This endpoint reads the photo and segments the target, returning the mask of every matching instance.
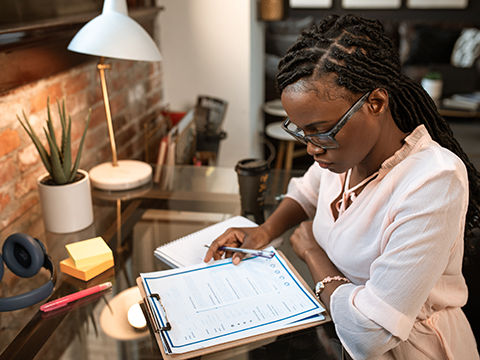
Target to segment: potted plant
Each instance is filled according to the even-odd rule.
[[[65,99],[60,102],[57,98],[57,104],[61,127],[61,143],[57,142],[50,109],[49,97],[47,103],[47,115],[46,126],[43,128],[49,148],[49,153],[40,140],[23,111],[23,122],[17,114],[18,120],[30,137],[36,148],[47,171],[48,172],[39,177],[37,181],[45,229],[52,232],[61,233],[74,232],[85,228],[93,223],[93,210],[89,177],[88,172],[78,169],[86,133],[91,116],[90,112],[81,138],[75,161],[72,161],[71,132],[72,123],[71,116],[66,114]]]
[[[437,102],[439,101],[442,95],[443,87],[443,82],[441,73],[434,71],[430,71],[422,78],[421,83],[422,86],[434,101]]]

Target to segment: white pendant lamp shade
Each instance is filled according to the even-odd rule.
[[[88,23],[77,33],[68,46],[68,50],[86,54],[119,59],[143,61],[161,61],[162,58],[157,46],[150,36],[141,25],[128,16],[126,2],[125,0],[105,0],[102,14],[93,19]]]

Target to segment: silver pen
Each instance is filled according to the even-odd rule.
[[[217,249],[223,251],[227,251],[238,252],[266,258],[273,258],[275,254],[273,251],[267,251],[251,249],[232,247],[230,247],[222,246]],[[205,245],[205,247],[210,247],[209,245]]]

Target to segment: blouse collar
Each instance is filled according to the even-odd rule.
[[[407,157],[412,151],[422,138],[424,138],[427,140],[432,140],[427,130],[423,124],[415,128],[404,140],[404,145],[400,149],[396,151],[394,155],[387,159],[383,162],[380,168],[380,173],[385,173],[389,171]]]

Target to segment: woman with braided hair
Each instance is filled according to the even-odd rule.
[[[465,241],[473,237],[472,230],[479,226],[480,182],[479,175],[462,150],[444,119],[438,113],[434,103],[420,85],[402,74],[398,53],[379,22],[350,15],[340,16],[332,15],[302,33],[278,65],[277,85],[284,108],[289,117],[284,124],[284,129],[307,146],[307,152],[316,160],[303,177],[292,179],[286,197],[265,223],[256,228],[230,229],[212,243],[205,259],[220,258],[224,252],[217,250],[221,245],[261,248],[290,228],[300,224],[289,240],[297,255],[306,262],[316,285],[316,292],[331,314],[337,334],[347,352],[355,359],[479,359],[474,336],[462,309],[468,298],[467,287],[461,271]],[[242,255],[235,252],[232,261],[237,265]]]

